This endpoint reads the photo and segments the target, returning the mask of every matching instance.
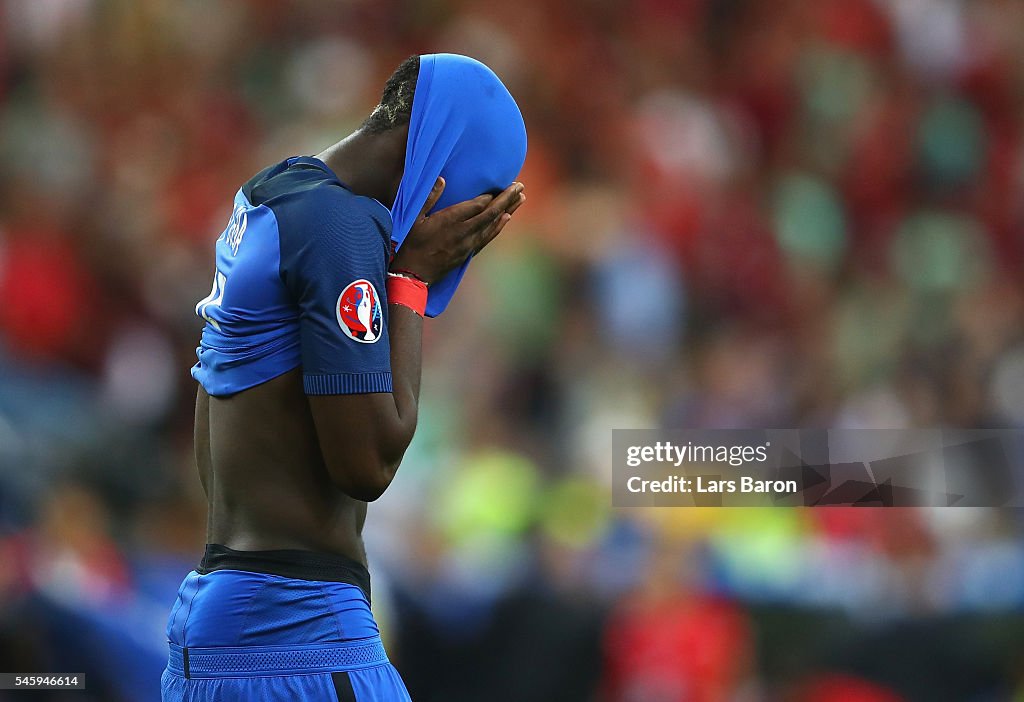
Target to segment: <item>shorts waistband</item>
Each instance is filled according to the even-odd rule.
[[[389,662],[380,637],[374,637],[338,643],[266,646],[232,647],[181,647],[171,643],[169,649],[168,669],[171,673],[191,679],[252,677],[340,672],[374,667]]]
[[[219,544],[207,544],[204,555],[196,569],[199,574],[204,575],[217,570],[236,570],[275,575],[288,578],[305,580],[348,583],[360,588],[369,603],[370,599],[370,574],[363,564],[343,555],[319,552],[288,549],[282,550],[238,551]]]

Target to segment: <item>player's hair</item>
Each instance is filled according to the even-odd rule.
[[[374,109],[361,126],[362,131],[373,134],[385,132],[406,125],[410,122],[413,102],[420,64],[420,56],[414,55],[404,60],[388,79],[385,85],[380,103]]]

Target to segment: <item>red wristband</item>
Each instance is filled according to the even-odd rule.
[[[389,304],[397,304],[405,306],[412,310],[421,317],[425,315],[428,288],[425,282],[400,274],[389,272],[386,285],[386,292]]]

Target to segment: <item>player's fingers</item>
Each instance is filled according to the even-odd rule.
[[[526,198],[525,191],[519,194],[519,199],[513,202],[513,203],[509,208],[505,209],[508,214],[512,214],[525,202]]]
[[[464,201],[451,206],[443,210],[453,221],[460,222],[471,220],[485,211],[494,198],[489,194],[483,194],[471,200]]]
[[[480,231],[497,221],[506,210],[517,200],[524,187],[521,183],[515,182],[507,188],[500,194],[492,200],[485,210],[473,218],[474,229]]]
[[[424,218],[434,206],[436,204],[444,190],[446,184],[444,179],[439,176],[436,180],[428,196],[420,214],[420,218]]]
[[[513,200],[512,204],[508,206],[504,213],[500,213],[495,221],[491,226],[497,227],[496,231],[491,232],[490,230],[484,232],[482,236],[488,242],[494,238],[508,222],[512,215],[523,203],[526,199],[526,192],[520,192],[517,197]]]
[[[511,218],[511,214],[506,212],[499,215],[497,220],[480,235],[473,248],[474,255],[478,253],[495,238],[496,238]]]

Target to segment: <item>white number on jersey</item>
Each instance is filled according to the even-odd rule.
[[[204,319],[216,329],[220,331],[219,323],[210,316],[210,307],[218,307],[222,303],[226,281],[226,276],[218,270],[216,270],[211,292],[208,296],[197,303],[196,308],[196,314]]]

